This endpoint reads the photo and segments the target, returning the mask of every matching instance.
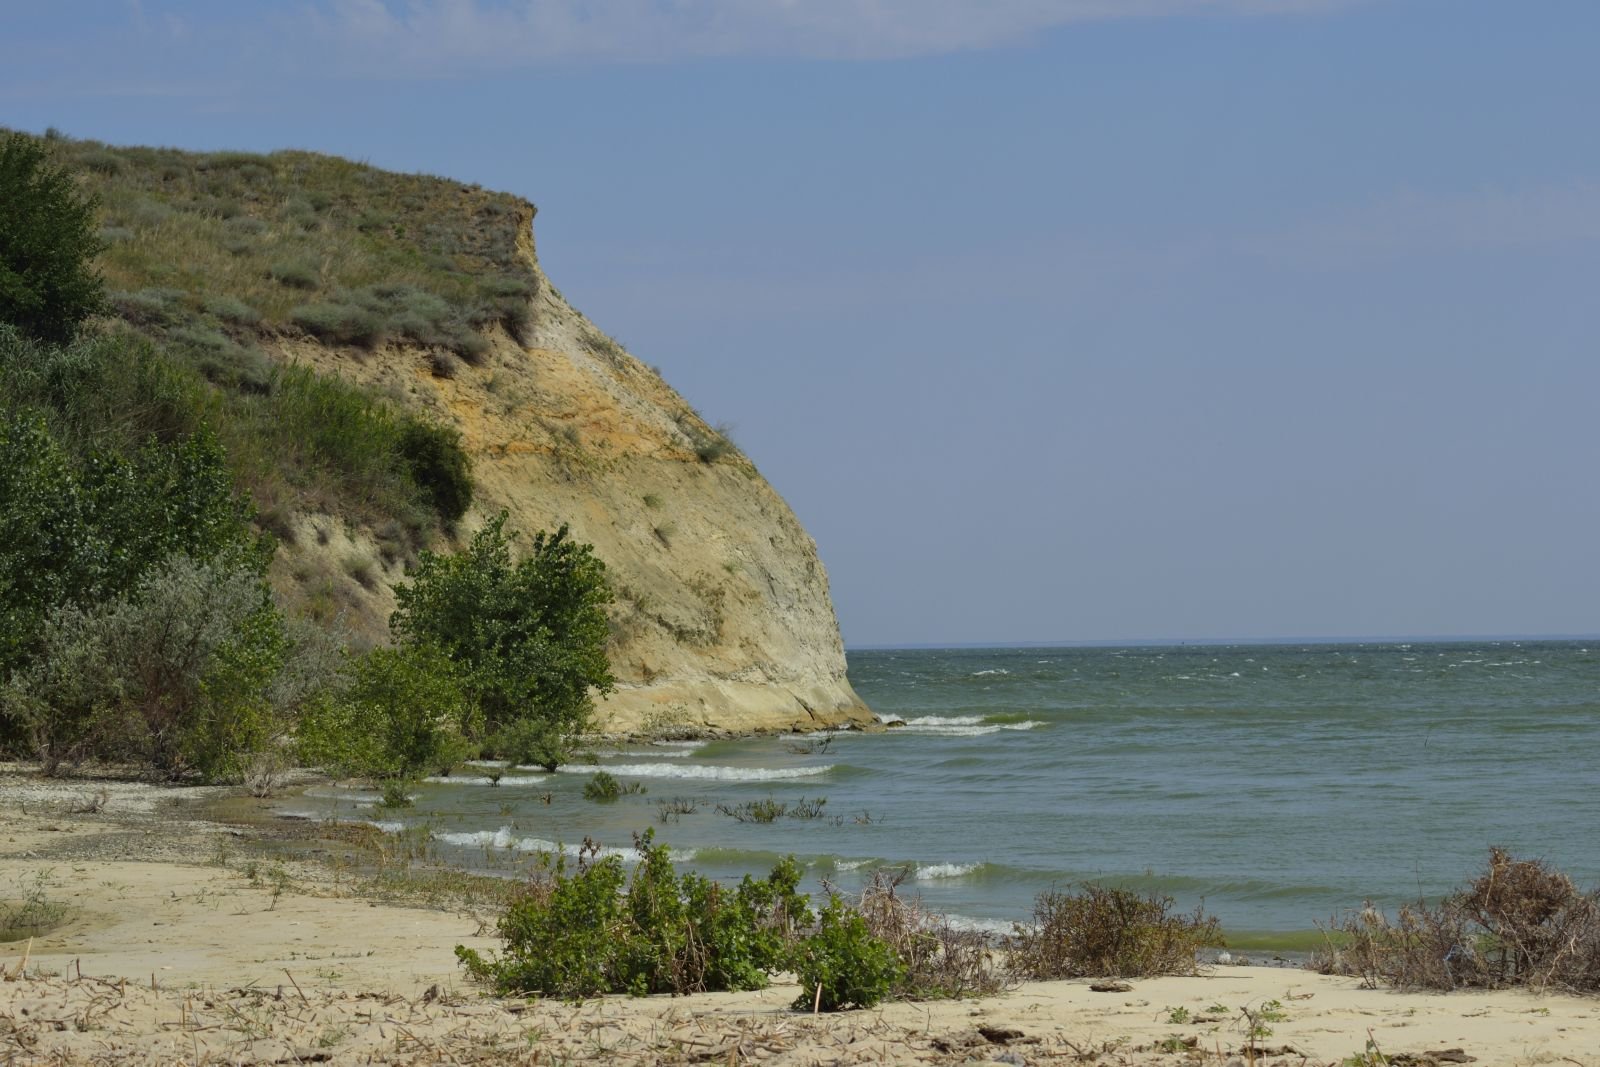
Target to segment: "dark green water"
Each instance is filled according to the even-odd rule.
[[[791,738],[631,748],[599,760],[622,780],[642,782],[650,792],[601,806],[580,797],[589,766],[553,775],[511,770],[500,787],[460,781],[425,785],[407,822],[426,822],[452,858],[470,865],[513,867],[531,850],[593,838],[619,848],[648,826],[700,870],[731,877],[795,852],[814,876],[851,889],[874,867],[899,866],[931,905],[985,925],[1025,917],[1038,891],[1090,878],[1168,893],[1187,906],[1202,901],[1234,934],[1263,933],[1260,943],[1294,948],[1304,933],[1339,909],[1440,895],[1472,876],[1493,843],[1550,860],[1588,886],[1600,882],[1600,642],[1485,642],[1481,643],[876,651],[850,653],[850,679],[879,716],[907,724],[881,735],[842,734],[806,753]],[[741,824],[713,809],[768,797],[791,804],[801,798],[827,797],[826,818]],[[388,818],[358,806],[371,798],[330,789],[309,799],[315,811]],[[656,801],[693,798],[698,810],[663,825]]]

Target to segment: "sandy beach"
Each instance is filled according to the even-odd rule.
[[[1393,1063],[1600,1064],[1600,1001],[1522,992],[1419,994],[1360,988],[1358,981],[1274,967],[1218,966],[1202,977],[1137,980],[1124,992],[1095,992],[1087,981],[1031,983],[983,1000],[891,1004],[872,1010],[817,1017],[788,1010],[797,988],[780,983],[762,992],[650,998],[606,997],[578,1004],[486,998],[455,966],[456,944],[491,950],[490,905],[436,900],[408,907],[354,871],[301,849],[272,852],[270,834],[207,817],[226,790],[166,790],[125,782],[47,782],[17,768],[0,775],[0,901],[13,910],[31,897],[60,923],[32,938],[0,943],[0,1063],[684,1063],[843,1064],[866,1063],[1339,1064],[1374,1047]],[[1273,1001],[1276,1017],[1252,1047],[1242,1016]]]

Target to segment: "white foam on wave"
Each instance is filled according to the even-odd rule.
[[[1028,720],[1012,723],[990,723],[981,716],[923,716],[903,721],[903,729],[911,732],[947,736],[983,736],[1004,730],[1024,732],[1047,724],[1041,720]]]
[[[872,861],[868,859],[846,860],[840,859],[834,861],[833,866],[836,872],[846,872],[855,870],[866,865]]]
[[[988,669],[972,672],[971,677],[979,677],[1001,675],[1009,675],[1009,669]]]
[[[916,880],[933,880],[959,878],[971,875],[982,865],[977,863],[962,864],[952,863],[941,863],[919,867],[915,875]]]
[[[406,823],[402,821],[392,820],[369,820],[369,824],[379,830],[385,833],[398,833],[402,831],[406,828]]]
[[[827,773],[833,769],[833,765],[786,768],[751,768],[697,764],[641,763],[609,765],[603,769],[613,774],[626,776],[728,781],[776,781],[810,777]],[[559,773],[593,774],[593,768],[578,766],[562,766]]]
[[[487,848],[524,852],[560,854],[575,858],[583,851],[580,845],[562,844],[542,838],[517,836],[508,825],[495,830],[438,832],[434,834],[435,841],[460,847]],[[642,855],[634,848],[601,846],[598,851],[600,858],[615,856],[626,862],[638,862]],[[696,852],[692,849],[668,849],[668,857],[674,862],[687,862],[694,859]]]
[[[605,759],[628,758],[638,759],[663,758],[685,758],[693,754],[691,749],[683,748],[681,749],[659,749],[644,751],[611,750],[595,753],[600,758]]]
[[[487,768],[503,768],[508,766],[508,761],[502,760],[490,760],[479,759],[465,761],[465,765]]]
[[[993,935],[1010,935],[1013,930],[1013,923],[1005,920],[975,918],[952,914],[946,914],[944,918],[947,924],[954,930],[973,931]]]
[[[529,786],[545,781],[545,775],[503,775],[497,780],[487,776],[429,776],[423,780],[434,784],[455,785],[493,786],[497,784],[502,787]]]

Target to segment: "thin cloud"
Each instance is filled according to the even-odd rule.
[[[486,63],[506,67],[561,60],[646,61],[743,56],[777,56],[830,59],[881,59],[936,55],[1018,44],[1048,30],[1083,22],[1171,17],[1304,15],[1334,10],[1376,0],[994,0],[981,4],[965,0],[518,0],[326,0],[309,10],[317,32],[328,43],[359,54],[434,68]]]

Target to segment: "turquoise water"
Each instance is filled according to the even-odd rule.
[[[649,791],[602,805],[581,798],[590,765],[551,774],[511,769],[498,787],[461,778],[420,787],[416,808],[397,817],[372,810],[369,795],[323,788],[294,803],[302,812],[426,823],[448,857],[467,865],[514,870],[533,849],[574,846],[586,836],[618,849],[649,827],[695,868],[726,878],[765,868],[785,852],[801,858],[811,879],[852,889],[874,868],[895,867],[933,907],[994,929],[1027,915],[1037,892],[1092,878],[1170,894],[1186,907],[1202,902],[1233,932],[1261,931],[1284,945],[1338,909],[1441,895],[1473,874],[1492,843],[1551,860],[1588,886],[1600,883],[1600,642],[1508,642],[859,651],[849,654],[850,680],[879,717],[906,722],[884,733],[634,746],[599,754],[599,765]],[[788,804],[825,797],[824,818],[743,824],[714,809],[768,798]],[[695,811],[661,823],[658,801],[691,800]]]

